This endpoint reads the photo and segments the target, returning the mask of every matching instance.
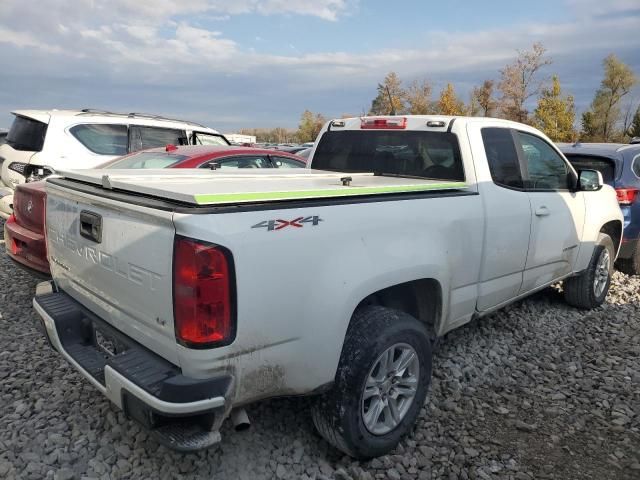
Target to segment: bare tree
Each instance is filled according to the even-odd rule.
[[[497,87],[502,92],[501,105],[502,114],[509,119],[521,122],[527,122],[530,114],[525,107],[526,100],[540,93],[544,83],[537,79],[538,73],[544,67],[552,63],[551,59],[545,58],[546,48],[540,43],[535,43],[531,50],[519,51],[515,61],[501,70],[501,79]]]
[[[494,80],[485,80],[482,85],[473,89],[472,94],[472,105],[476,103],[479,108],[479,113],[486,117],[493,116],[498,103],[494,97]]]

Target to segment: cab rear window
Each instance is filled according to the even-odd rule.
[[[20,116],[16,116],[6,138],[6,143],[16,150],[38,152],[42,150],[47,128],[47,124],[30,118]]]
[[[312,165],[314,169],[348,172],[366,172],[433,179],[464,181],[464,171],[458,141],[455,134],[443,132],[407,131],[371,131],[347,130],[325,132],[319,142],[314,155]]]

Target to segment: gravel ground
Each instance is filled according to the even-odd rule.
[[[230,479],[242,478],[428,479],[640,479],[640,279],[616,274],[606,306],[585,314],[565,306],[558,291],[550,289],[490,317],[472,323],[445,336],[435,356],[433,386],[414,431],[392,454],[367,462],[357,463],[330,448],[314,431],[308,411],[309,399],[279,399],[258,404],[247,409],[254,425],[247,432],[234,432],[228,424],[222,430],[223,443],[206,451],[187,455],[177,454],[154,442],[136,423],[129,421],[51,350],[36,328],[36,317],[30,306],[36,280],[12,264],[4,254],[4,245],[0,244],[0,445],[0,478],[52,479],[93,478],[203,478]]]

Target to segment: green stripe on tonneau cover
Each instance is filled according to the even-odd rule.
[[[214,194],[197,194],[193,197],[198,205],[208,204],[242,202],[255,202],[275,200],[305,199],[310,198],[336,197],[362,195],[369,195],[393,193],[416,192],[434,190],[466,188],[466,183],[462,182],[447,182],[445,183],[438,183],[414,185],[394,186],[370,187],[346,186],[342,188],[301,191],[263,192],[234,193]]]

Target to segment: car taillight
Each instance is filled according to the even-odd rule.
[[[625,189],[619,188],[621,189],[616,189],[616,193],[618,201],[620,205],[630,205],[634,202],[636,197],[638,193],[638,189],[632,188]]]
[[[406,129],[407,121],[406,116],[401,118],[361,118],[361,129]]]
[[[174,250],[173,279],[174,297],[174,314],[176,337],[179,342],[187,347],[201,348],[225,345],[231,343],[235,334],[235,327],[233,261],[230,252],[222,247],[176,235]]]

